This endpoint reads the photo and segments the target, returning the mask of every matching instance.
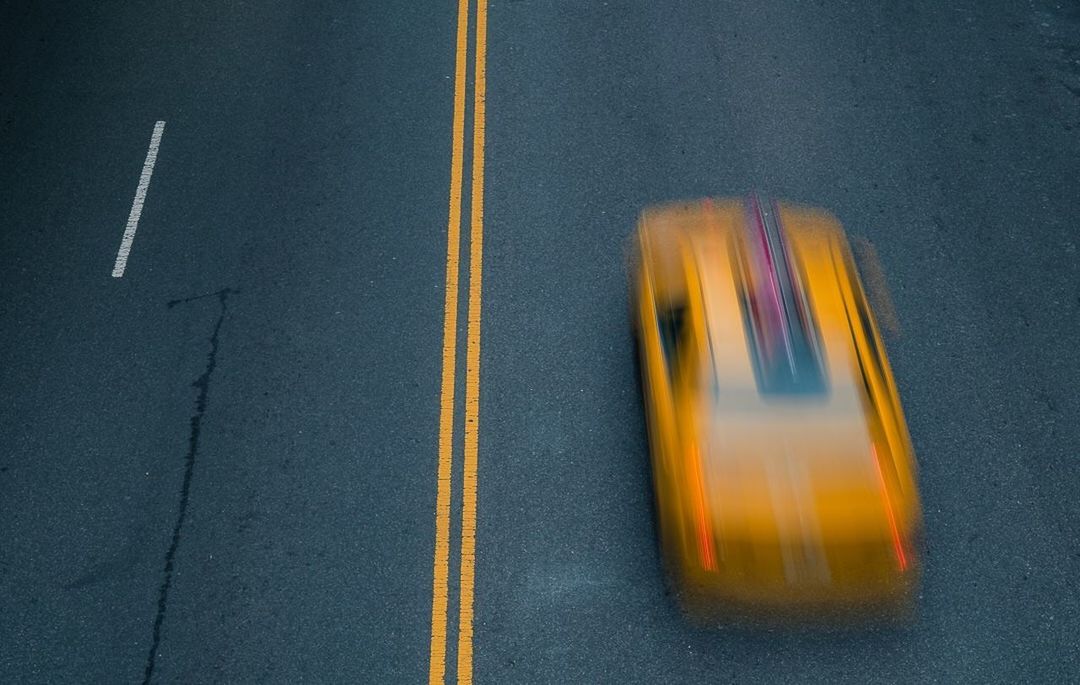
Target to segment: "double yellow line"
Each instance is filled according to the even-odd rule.
[[[451,494],[457,349],[457,324],[463,183],[466,89],[466,69],[468,54],[469,0],[459,0],[456,40],[453,135],[445,284],[443,344],[438,453],[438,463],[429,678],[430,685],[445,683],[447,645]],[[480,338],[483,229],[487,0],[476,0],[475,50],[472,133],[473,137],[470,218],[464,444],[460,544],[457,664],[456,674],[458,683],[472,683],[473,611],[478,452]]]

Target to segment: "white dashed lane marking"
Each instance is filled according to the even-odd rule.
[[[148,150],[138,184],[130,213],[120,246],[118,250],[112,274],[114,278],[123,277],[136,232],[157,157],[165,125],[165,121],[157,121],[154,127]]]

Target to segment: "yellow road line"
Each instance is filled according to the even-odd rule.
[[[473,140],[468,320],[464,444],[464,469],[462,505],[459,623],[458,630],[457,675],[458,683],[472,684],[474,575],[477,490],[479,413],[479,382],[481,326],[485,128],[487,0],[477,0]]]
[[[429,678],[430,685],[441,685],[444,681],[446,656],[447,626],[449,535],[453,438],[458,294],[464,137],[468,10],[468,0],[459,0],[457,26],[454,91],[454,109],[445,282],[443,344],[438,453],[438,475],[436,509],[436,535],[434,553]]]

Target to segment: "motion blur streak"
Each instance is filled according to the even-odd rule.
[[[902,571],[906,571],[908,564],[899,532],[896,521],[895,514],[881,468],[880,461],[876,445],[872,444],[871,449],[873,453],[874,462],[883,498],[885,510],[888,517],[893,539],[896,554],[899,566]]]
[[[447,634],[449,537],[456,353],[460,236],[463,164],[468,10],[468,0],[459,0],[457,22],[451,169],[445,284],[442,369],[441,377],[436,512],[436,533],[434,556],[429,672],[429,684],[444,683]]]
[[[482,284],[484,174],[487,6],[486,0],[477,0],[473,142],[468,322],[465,410],[465,442],[461,537],[460,588],[457,676],[459,683],[472,683],[473,619],[479,416],[479,390]]]
[[[901,335],[901,326],[898,315],[889,290],[886,275],[875,247],[870,240],[864,237],[853,237],[852,244],[869,298],[872,303],[876,319],[890,335],[897,336]]]

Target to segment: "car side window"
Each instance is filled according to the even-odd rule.
[[[875,372],[880,374],[884,372],[883,352],[879,347],[878,338],[875,334],[868,303],[866,299],[865,292],[858,277],[857,265],[850,253],[845,253],[844,262],[847,267],[847,274],[848,282],[854,301],[854,306],[860,328],[867,345],[867,350],[870,355]]]
[[[674,377],[679,367],[680,361],[686,341],[687,308],[684,302],[658,304],[657,318],[661,345],[669,376]]]
[[[863,298],[858,297],[856,307],[861,327],[870,353],[877,372],[882,373],[884,366],[882,360],[883,354],[879,347],[877,336],[875,336],[873,326],[870,320],[870,314],[867,304]],[[858,287],[858,284],[853,281],[853,287]]]

